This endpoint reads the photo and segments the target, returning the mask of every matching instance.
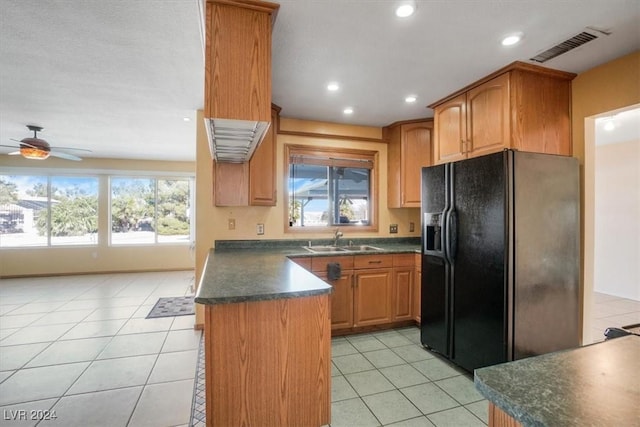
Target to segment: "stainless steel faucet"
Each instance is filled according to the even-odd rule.
[[[338,242],[341,237],[343,236],[343,232],[338,228],[337,228],[334,234],[334,241],[333,245],[336,246],[338,246]]]

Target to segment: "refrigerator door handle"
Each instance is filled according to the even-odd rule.
[[[447,223],[446,227],[447,231],[446,236],[446,247],[447,257],[450,263],[454,263],[457,251],[457,214],[455,210],[453,210],[448,213],[447,218]]]

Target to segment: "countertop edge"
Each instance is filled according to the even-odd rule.
[[[305,291],[293,292],[280,292],[239,296],[219,297],[208,298],[204,297],[196,297],[194,301],[197,303],[205,305],[218,305],[235,303],[267,301],[279,299],[289,299],[323,295],[332,293],[332,287],[330,286],[325,289],[317,289]]]

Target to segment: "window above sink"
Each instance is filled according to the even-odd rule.
[[[351,228],[355,231],[377,231],[377,167],[378,151],[292,145],[286,144],[285,148],[286,170],[288,170],[287,182],[285,186],[286,232],[302,232],[315,233],[333,230],[337,227],[346,229]],[[332,252],[328,249],[324,252]]]

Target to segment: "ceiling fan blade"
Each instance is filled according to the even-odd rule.
[[[88,153],[92,152],[92,150],[86,149],[76,148],[70,147],[66,147],[52,146],[51,149],[58,149],[71,150],[88,152]]]
[[[18,148],[19,148],[18,146],[14,145],[8,145],[0,144],[0,147]]]
[[[51,156],[65,159],[67,160],[80,161],[83,160],[79,157],[71,154],[60,152],[54,151],[50,151],[49,154]]]

